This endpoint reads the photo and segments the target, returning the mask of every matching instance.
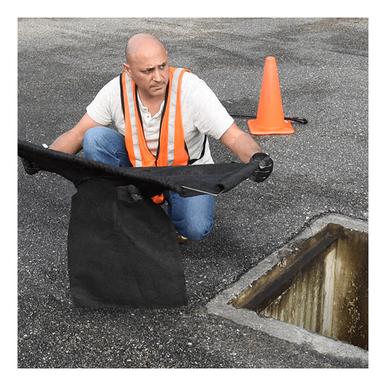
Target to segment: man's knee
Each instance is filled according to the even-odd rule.
[[[129,166],[128,163],[126,151],[124,145],[124,137],[113,129],[106,127],[94,127],[86,131],[83,141],[83,149],[85,158],[119,167],[120,166]]]
[[[190,240],[192,240],[196,241],[201,240],[207,236],[209,235],[213,228],[213,222],[209,221],[205,222],[199,222],[201,223],[194,222],[187,224],[187,225],[182,233],[182,234]]]
[[[89,129],[88,129],[84,135],[83,142],[83,148],[84,152],[88,152],[93,150],[97,146],[103,143],[104,139],[106,135],[106,130],[111,130],[105,127],[94,127]]]
[[[167,197],[169,206],[168,211],[171,220],[180,234],[191,240],[200,240],[206,237],[211,231],[213,227],[215,203],[214,197],[206,195],[191,197],[181,197],[178,193],[172,192],[167,192]]]

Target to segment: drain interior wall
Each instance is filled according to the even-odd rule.
[[[297,274],[288,290],[281,295],[259,314],[275,318],[323,335],[335,338],[366,349],[368,348],[367,337],[368,298],[367,291],[368,286],[367,239],[367,234],[352,231],[344,230],[338,240],[331,245],[310,264]]]
[[[368,234],[346,230],[338,243],[337,250],[336,271],[334,305],[336,309],[333,319],[333,328],[334,336],[341,340],[363,348],[368,349]]]

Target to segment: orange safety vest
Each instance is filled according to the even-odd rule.
[[[135,82],[129,78],[125,72],[122,72],[121,77],[122,105],[125,122],[125,144],[129,159],[133,167],[176,166],[181,166],[188,165],[189,161],[189,156],[185,144],[181,110],[181,87],[183,74],[189,70],[182,68],[169,67],[169,82],[166,103],[160,129],[159,143],[157,155],[154,156],[147,145],[140,117],[140,113],[138,109]],[[155,203],[160,204],[164,202],[164,196],[161,194],[151,198]],[[169,149],[173,149],[172,156],[169,158]],[[134,146],[134,137],[138,146]]]

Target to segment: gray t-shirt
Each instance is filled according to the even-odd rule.
[[[185,140],[189,153],[191,159],[199,158],[202,152],[205,135],[210,135],[218,140],[233,123],[233,119],[227,112],[211,89],[209,88],[205,82],[192,73],[185,73],[183,77],[181,89],[181,104],[182,118],[184,130]],[[102,88],[91,103],[87,106],[87,113],[93,120],[104,126],[108,126],[114,124],[121,134],[125,135],[125,126],[120,97],[120,81],[119,76],[113,79]],[[161,120],[162,104],[159,110],[153,117],[138,97],[144,132],[148,147],[155,155],[158,145],[159,131]],[[209,164],[213,162],[207,140],[204,156],[194,164]]]

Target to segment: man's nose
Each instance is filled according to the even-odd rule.
[[[157,82],[160,82],[162,79],[161,71],[157,68],[154,71],[153,76],[153,80]]]

